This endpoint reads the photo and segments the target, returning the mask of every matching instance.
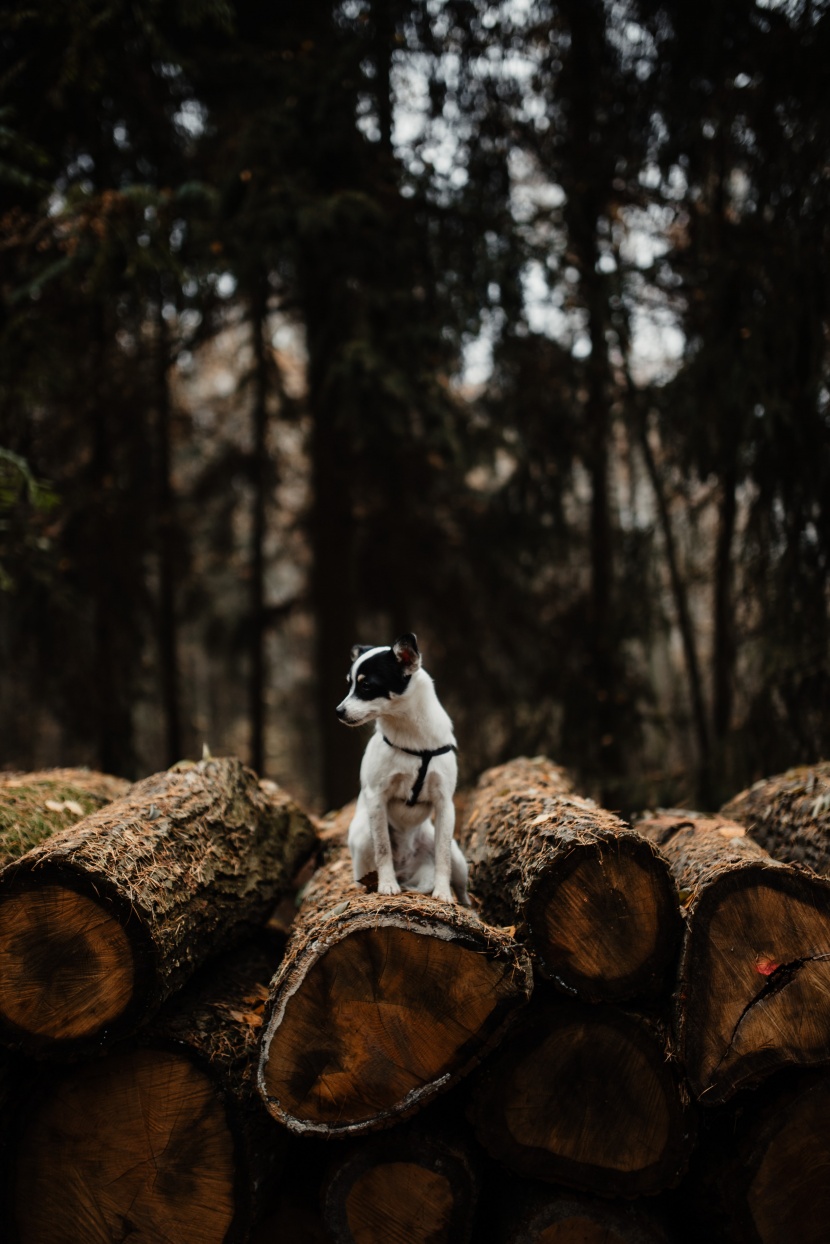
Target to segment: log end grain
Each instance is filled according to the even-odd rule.
[[[40,1103],[28,1119],[18,1152],[14,1212],[21,1244],[58,1244],[70,1239],[92,1244],[107,1244],[116,1239],[188,1240],[189,1244],[222,1244],[234,1219],[234,1144],[225,1109],[207,1075],[174,1051],[136,1050],[113,1055],[75,1071]]]
[[[423,896],[405,895],[389,898],[353,893],[327,910],[318,905],[291,945],[272,986],[272,1001],[265,1021],[258,1084],[271,1114],[296,1132],[348,1135],[390,1124],[411,1113],[473,1066],[500,1036],[513,1011],[528,998],[533,980],[527,955],[505,934],[486,926],[470,911]]]
[[[337,1164],[327,1179],[322,1198],[326,1224],[337,1244],[373,1244],[377,1241],[405,1240],[410,1244],[465,1244],[471,1237],[478,1182],[465,1147],[435,1135],[412,1134],[405,1129],[380,1141],[365,1143]]]
[[[686,1094],[668,1053],[664,1033],[641,1017],[611,1008],[564,1002],[533,1007],[480,1073],[471,1098],[470,1116],[478,1137],[490,1154],[517,1174],[608,1196],[632,1197],[652,1194],[679,1182],[692,1148],[693,1133]]]

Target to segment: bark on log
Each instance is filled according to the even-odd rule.
[[[498,1198],[499,1231],[495,1238],[502,1244],[668,1244],[668,1238],[661,1224],[641,1207],[619,1202],[610,1202],[579,1194],[564,1192],[546,1192],[536,1189],[523,1188],[506,1207],[502,1197]]]
[[[126,793],[130,784],[126,780],[84,769],[53,769],[29,773],[0,774],[0,869],[17,859],[31,849],[60,831],[77,823],[80,819]]]
[[[247,928],[264,920],[281,891],[289,889],[298,865],[317,845],[312,823],[283,791],[261,789],[254,774],[234,758],[181,764],[132,786],[126,795],[43,843],[4,870],[0,878],[0,1034],[6,1043],[34,1052],[75,1053],[85,1045],[125,1034],[179,988],[202,961],[240,940]]]
[[[693,1092],[704,1105],[722,1103],[740,1087],[784,1066],[816,1064],[830,1060],[830,881],[773,860],[740,826],[721,817],[702,817],[683,812],[672,812],[639,824],[642,832],[657,842],[671,865],[682,898],[688,902],[686,931],[682,950],[675,1013],[675,1033]]]
[[[568,992],[590,1001],[612,1001],[659,996],[673,967],[681,931],[678,897],[666,863],[655,848],[613,815],[572,794],[564,771],[542,758],[517,760],[484,774],[471,800],[468,819],[458,838],[471,865],[471,887],[484,918],[492,923],[516,926],[517,936],[528,943],[540,973]]]
[[[823,874],[830,874],[830,760],[813,765],[797,768],[757,783],[728,802],[721,811],[723,815],[743,825],[756,841],[776,859],[789,863],[806,865]]]
[[[190,1244],[232,1244],[246,1239],[272,1184],[284,1150],[285,1136],[265,1111],[255,1088],[256,1050],[273,958],[260,947],[247,947],[214,961],[165,1007],[140,1037],[92,1062],[58,1073],[21,1115],[13,1181],[13,1218],[19,1244],[111,1244],[113,1240],[180,1241]]]
[[[693,1146],[693,1120],[685,1087],[674,1060],[666,1028],[655,1020],[607,1006],[538,999],[530,1006],[514,1030],[478,1075],[472,1090],[469,1114],[478,1138],[491,1155],[519,1175],[556,1183],[605,1196],[633,1197],[652,1194],[678,1183]]]
[[[411,893],[388,897],[367,893],[352,881],[350,857],[340,835],[344,815],[335,831],[323,831],[333,843],[331,861],[314,876],[299,911],[282,965],[275,976],[263,1034],[259,1088],[272,1114],[295,1132],[345,1136],[384,1127],[412,1113],[467,1072],[499,1040],[514,1010],[530,996],[533,974],[528,957],[506,932],[488,927],[470,910]]]
[[[695,1196],[708,1211],[707,1233],[696,1238],[720,1238],[732,1244],[826,1244],[830,1230],[830,1181],[826,1175],[830,1166],[830,1075],[826,1072],[807,1072],[781,1077],[771,1090],[751,1095],[745,1109],[724,1120],[720,1143],[707,1156],[708,1167]]]
[[[372,1244],[376,1241],[393,1241],[397,1244],[464,1244],[471,1240],[478,1189],[476,1164],[470,1148],[458,1139],[418,1127],[401,1127],[386,1137],[366,1139],[339,1161],[329,1172],[322,1193],[324,1220],[336,1244]]]

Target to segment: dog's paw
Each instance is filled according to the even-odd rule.
[[[401,894],[401,888],[395,877],[390,880],[378,880],[377,893],[384,896]]]
[[[451,903],[456,902],[455,897],[450,886],[442,886],[436,885],[432,892],[432,897],[444,902]]]

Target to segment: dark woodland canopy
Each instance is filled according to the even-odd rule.
[[[516,753],[556,755],[613,809],[684,802],[709,807],[756,776],[827,753],[830,716],[830,429],[827,338],[830,207],[830,6],[823,0],[543,0],[531,6],[460,0],[349,0],[261,5],[250,0],[97,0],[85,6],[38,0],[0,13],[0,762],[21,768],[84,762],[132,778],[211,744],[331,807],[356,793],[358,740],[335,721],[352,642],[385,642],[413,628],[455,723],[467,776]]]

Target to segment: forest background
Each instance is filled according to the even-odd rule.
[[[31,0],[0,12],[0,768],[80,763],[135,777],[187,756],[234,752],[320,810],[354,796],[361,739],[335,720],[351,646],[414,630],[458,734],[463,779],[514,754],[545,752],[575,769],[583,789],[622,811],[658,804],[712,806],[758,776],[830,753],[830,402],[828,320],[830,200],[830,6],[822,0],[507,0],[279,0]]]

